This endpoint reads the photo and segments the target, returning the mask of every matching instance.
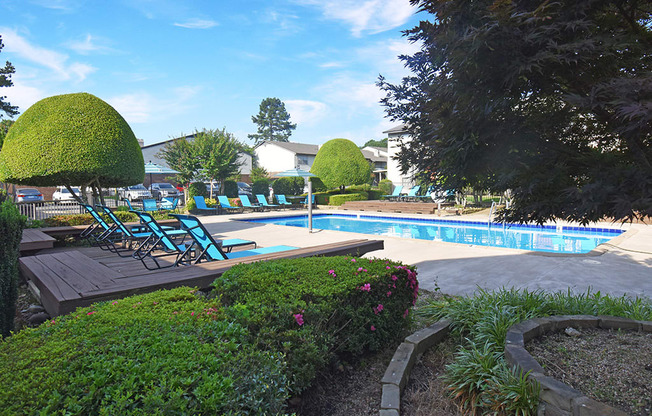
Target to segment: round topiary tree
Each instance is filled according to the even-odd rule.
[[[312,165],[311,172],[318,176],[325,185],[329,188],[334,188],[352,185],[369,183],[371,175],[371,166],[364,157],[360,149],[352,142],[346,139],[332,139],[321,146]]]
[[[94,189],[132,185],[140,183],[144,180],[144,160],[137,140],[128,124],[116,110],[104,101],[88,93],[76,93],[49,97],[37,102],[22,114],[10,128],[5,138],[0,158],[0,181],[37,186],[72,185],[90,186]]]

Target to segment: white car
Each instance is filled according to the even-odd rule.
[[[65,186],[58,186],[56,191],[53,194],[52,199],[56,202],[75,201],[74,197]],[[81,196],[81,190],[77,187],[70,187],[77,196]]]
[[[151,199],[152,195],[149,190],[142,185],[143,184],[139,184],[134,186],[130,186],[126,188],[123,188],[123,193],[121,197],[126,198],[130,201],[134,201],[146,199]]]

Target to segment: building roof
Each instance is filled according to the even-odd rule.
[[[387,157],[380,156],[376,156],[372,151],[362,149],[361,151],[364,157],[369,160],[373,162],[387,162]]]
[[[384,134],[392,134],[403,133],[407,132],[407,130],[405,124],[401,124],[401,125],[395,127],[388,130],[381,132]]]
[[[288,150],[293,152],[297,154],[316,155],[319,149],[318,145],[311,144],[307,144],[291,142],[268,141],[264,144],[272,144],[277,146]]]

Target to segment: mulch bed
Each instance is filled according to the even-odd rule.
[[[652,416],[652,334],[639,332],[595,329],[582,329],[579,336],[569,336],[564,331],[535,339],[525,345],[530,354],[546,369],[546,374],[578,390],[593,399],[621,410],[633,416]]]

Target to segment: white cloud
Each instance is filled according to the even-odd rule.
[[[398,56],[403,55],[412,55],[420,50],[420,44],[409,42],[406,38],[379,42],[367,47],[358,49],[355,54],[361,62],[373,62],[377,68],[377,72],[389,78],[401,78],[408,75],[410,71],[405,68],[403,61],[399,60]]]
[[[21,75],[15,73],[12,77],[13,87],[3,88],[2,95],[7,95],[7,100],[11,105],[18,106],[21,113],[28,109],[32,105],[38,101],[50,95],[49,94],[38,88],[28,85]]]
[[[175,22],[174,25],[175,26],[191,29],[208,29],[214,27],[218,25],[218,23],[212,20],[201,19],[197,18],[192,18],[180,23],[181,22]]]
[[[74,62],[69,64],[67,55],[31,44],[24,38],[11,29],[4,27],[0,27],[0,31],[5,45],[4,51],[15,54],[29,61],[53,71],[60,79],[69,80],[73,74],[77,76],[77,81],[83,81],[88,75],[97,69],[85,63]]]
[[[409,0],[294,0],[300,4],[313,6],[320,9],[326,18],[330,19],[343,21],[351,26],[351,33],[357,37],[361,36],[362,32],[377,33],[390,30],[403,24],[418,10],[409,4]]]
[[[87,34],[83,40],[72,41],[67,44],[68,48],[69,48],[80,54],[84,55],[88,55],[92,53],[108,53],[113,50],[107,46],[103,45],[97,42],[106,42],[106,41],[97,37]]]
[[[327,62],[320,64],[319,67],[324,68],[340,68],[345,66],[344,63],[340,62]]]
[[[302,100],[284,100],[287,110],[291,117],[292,122],[303,125],[314,125],[324,118],[329,107],[324,103],[318,101]]]
[[[161,120],[165,120],[172,116],[175,116],[186,113],[192,106],[188,103],[201,91],[201,87],[195,86],[184,86],[175,88],[170,91],[162,91],[160,97],[147,92],[141,92],[119,95],[106,99],[125,119],[129,123],[147,123]]]

